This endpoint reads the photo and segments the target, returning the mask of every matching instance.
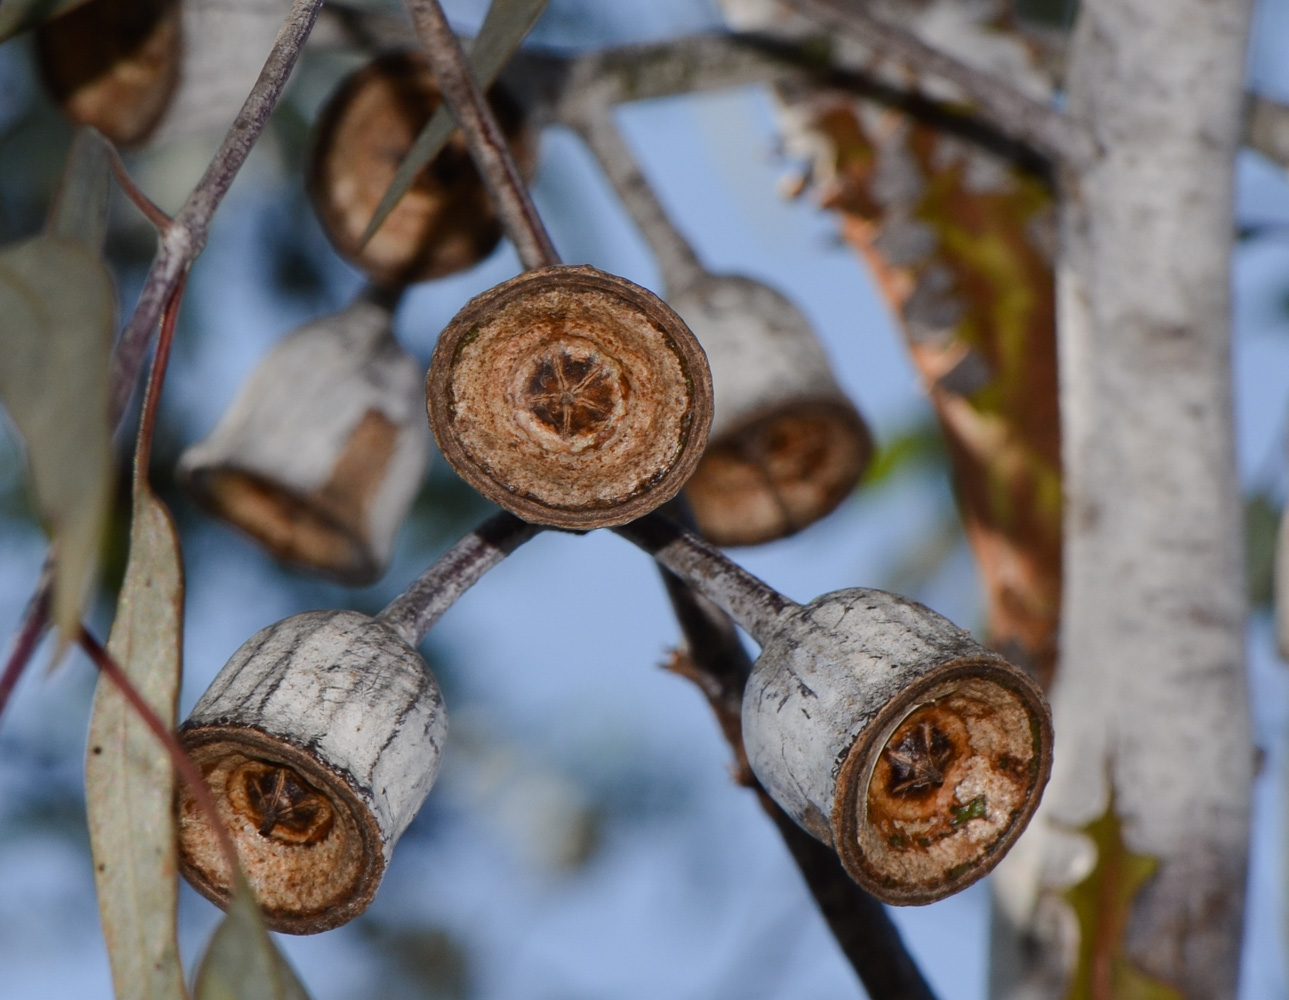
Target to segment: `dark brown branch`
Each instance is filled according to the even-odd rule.
[[[499,125],[471,72],[465,56],[437,0],[403,0],[447,104],[456,119],[504,226],[525,268],[530,270],[560,264],[559,258],[531,199]]]
[[[1289,170],[1289,106],[1262,95],[1251,94],[1248,99],[1246,114],[1246,141],[1248,146]]]
[[[1073,119],[1052,107],[1034,100],[990,74],[982,72],[923,42],[911,33],[872,16],[859,0],[788,0],[788,4],[804,15],[827,27],[850,35],[906,62],[914,68],[952,83],[962,90],[975,107],[976,114],[990,122],[994,127],[1033,146],[1053,160],[1075,168],[1087,161],[1093,153],[1091,139]]]

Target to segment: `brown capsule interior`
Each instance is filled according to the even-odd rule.
[[[369,582],[381,572],[368,541],[367,519],[369,509],[381,487],[397,442],[398,428],[377,410],[369,410],[355,428],[325,485],[307,493],[232,464],[193,468],[188,472],[188,486],[198,500],[213,513],[250,535],[278,558],[338,580],[355,584]]]
[[[727,546],[760,544],[796,533],[833,511],[860,481],[872,455],[872,438],[856,410],[848,404],[830,401],[806,401],[759,417],[710,443],[685,490],[702,533],[716,545]]]
[[[432,162],[418,172],[412,186],[365,247],[360,241],[403,159],[442,100],[425,58],[418,52],[394,52],[379,57],[344,81],[322,111],[315,136],[308,181],[309,194],[320,221],[335,248],[381,285],[398,285],[445,276],[471,266],[486,257],[500,240],[501,227],[459,130]],[[532,143],[517,104],[499,87],[491,89],[489,99],[522,170],[532,169]]]
[[[592,528],[624,523],[673,497],[699,460],[711,418],[711,384],[705,356],[683,321],[653,294],[621,278],[588,267],[572,266],[530,271],[475,298],[457,315],[440,336],[427,381],[427,404],[431,427],[447,460],[465,480],[494,502],[527,520],[571,528]]]
[[[237,812],[251,822],[262,836],[293,844],[309,845],[318,843],[326,838],[333,826],[334,812],[326,796],[290,767],[266,761],[248,760],[233,771],[228,780],[227,792],[230,803]]]
[[[367,908],[385,869],[379,830],[367,807],[339,776],[304,750],[266,734],[241,727],[213,726],[183,730],[180,738],[206,780],[222,819],[235,843],[240,862],[271,929],[292,933],[312,933],[341,925]],[[230,876],[211,824],[186,788],[181,788],[179,804],[179,859],[181,872],[198,891],[219,905],[227,906],[230,896]]]
[[[181,9],[178,0],[92,0],[43,23],[35,34],[41,74],[53,98],[74,122],[95,127],[118,146],[134,146],[145,140],[161,119],[175,89],[181,65]]]
[[[858,740],[840,774],[838,804],[833,821],[844,863],[853,876],[886,902],[917,905],[954,893],[987,873],[1021,832],[1035,809],[1050,770],[1050,728],[1038,689],[1012,669],[997,670],[997,680],[981,676],[944,681],[916,695],[913,704],[883,726],[871,741]]]

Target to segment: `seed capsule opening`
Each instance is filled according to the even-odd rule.
[[[437,777],[447,720],[437,684],[417,652],[383,620],[348,611],[304,612],[260,631],[232,656],[180,729],[181,742],[203,774],[270,928],[289,933],[313,933],[341,925],[361,913],[371,902],[399,837],[410,823]],[[179,797],[179,866],[196,890],[222,907],[230,901],[231,879],[211,821],[185,787]]]
[[[825,595],[785,617],[766,643],[749,680],[743,704],[743,734],[750,764],[766,790],[802,827],[835,848],[845,869],[858,883],[882,901],[898,905],[928,903],[961,890],[990,871],[1020,835],[1036,809],[1051,768],[1051,713],[1036,682],[947,620],[915,602],[881,591],[853,588]]]
[[[835,818],[840,852],[848,868],[864,882],[883,886],[885,901],[906,904],[929,902],[966,887],[993,867],[1028,823],[1049,767],[1026,692],[1018,689],[1013,677],[986,663],[963,665],[960,679],[942,681],[910,696],[915,707],[892,725],[877,723],[874,739],[858,738],[841,770]]]
[[[704,354],[683,322],[657,297],[630,282],[589,267],[573,266],[529,271],[475,298],[456,316],[440,336],[427,379],[427,407],[431,426],[446,458],[463,478],[493,502],[532,522],[581,529],[622,524],[674,497],[700,458],[711,416],[711,384]]]

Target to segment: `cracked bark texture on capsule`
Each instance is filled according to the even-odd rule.
[[[962,889],[988,872],[1022,831],[1036,807],[1050,768],[1052,739],[1048,709],[1039,689],[1024,673],[974,641],[968,633],[915,602],[882,591],[855,589],[832,593],[786,615],[766,642],[747,687],[743,707],[743,736],[752,768],[771,796],[811,834],[834,846],[851,876],[885,903],[927,903]],[[916,733],[925,727],[929,760],[916,762]]]
[[[872,454],[872,440],[864,421],[836,381],[821,343],[803,313],[784,296],[763,283],[733,275],[708,275],[668,300],[697,336],[708,357],[713,379],[714,413],[707,449],[685,488],[703,535],[717,545],[759,544],[792,534],[831,512],[855,488]]]
[[[180,739],[206,777],[270,928],[290,933],[312,933],[338,926],[361,913],[372,899],[397,841],[415,816],[437,776],[447,725],[441,692],[421,656],[384,622],[352,611],[313,611],[294,616],[258,632],[233,655],[181,727]],[[206,897],[225,907],[230,897],[228,872],[207,818],[186,791],[180,797],[180,866],[186,878]]]
[[[429,453],[429,432],[423,416],[421,370],[392,336],[390,312],[383,306],[362,298],[339,313],[313,321],[288,336],[264,358],[209,437],[181,456],[178,475],[202,505],[252,536],[280,559],[349,584],[368,583],[382,574],[391,556],[394,540],[419,487]]]

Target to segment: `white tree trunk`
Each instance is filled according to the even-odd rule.
[[[1235,995],[1244,887],[1252,757],[1243,660],[1244,596],[1230,383],[1228,267],[1233,232],[1231,179],[1240,130],[1248,0],[1085,0],[1072,49],[1068,111],[1089,130],[1099,150],[1090,164],[1063,180],[1063,243],[1059,281],[1061,396],[1065,454],[1065,581],[1060,662],[1053,694],[1057,757],[1043,809],[1001,878],[1000,905],[1008,921],[1041,939],[1035,960],[1007,995],[1059,995],[1073,959],[1074,921],[1056,893],[1087,875],[1096,861],[1087,839],[1071,833],[1114,806],[1128,850],[1157,859],[1158,869],[1132,901],[1123,941],[1131,965],[1193,998]]]

